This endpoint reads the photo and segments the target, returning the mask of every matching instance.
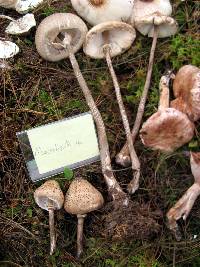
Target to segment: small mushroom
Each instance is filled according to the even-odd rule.
[[[138,134],[141,125],[145,107],[146,102],[150,86],[153,67],[155,52],[158,38],[162,38],[174,35],[178,29],[176,21],[172,18],[167,16],[171,14],[172,9],[169,1],[159,1],[155,0],[151,1],[146,1],[136,0],[133,11],[134,26],[143,34],[148,36],[153,37],[148,66],[146,79],[143,91],[141,98],[136,116],[135,122],[132,131],[132,138],[134,142]],[[126,167],[130,165],[131,160],[128,151],[128,147],[126,143],[116,157],[116,162],[121,165]]]
[[[64,203],[64,196],[62,192],[58,183],[59,182],[57,182],[53,180],[48,180],[50,181],[47,181],[34,192],[34,198],[38,206],[43,209],[49,212],[49,218],[50,238],[50,254],[51,256],[54,252],[56,247],[56,239],[54,223],[54,210],[56,210],[61,209]]]
[[[129,198],[123,191],[119,184],[116,180],[113,173],[111,163],[109,148],[104,122],[92,96],[91,92],[82,74],[77,61],[74,54],[81,48],[87,32],[87,28],[84,22],[77,16],[73,14],[67,13],[56,13],[44,19],[38,27],[35,38],[36,47],[39,54],[45,59],[51,61],[58,61],[65,58],[69,57],[75,75],[85,97],[87,103],[90,109],[97,127],[98,136],[99,140],[100,154],[102,168],[102,172],[106,183],[107,184],[109,193],[114,201],[120,200],[125,204],[123,205],[128,205]]]
[[[71,0],[72,5],[73,7],[77,12],[80,16],[92,25],[96,25],[102,23],[102,22],[113,21],[119,21],[128,22],[129,19],[133,8],[134,0],[122,0],[124,1],[118,0]]]
[[[197,198],[200,194],[200,152],[195,153],[191,151],[190,156],[190,158],[191,170],[195,180],[194,184],[188,189],[185,193],[172,208],[168,211],[167,215],[169,228],[173,231],[177,240],[180,241],[181,237],[181,234],[178,227],[177,221],[182,218],[183,218],[184,222],[186,220]]]
[[[190,121],[187,115],[173,108],[169,108],[169,86],[170,74],[162,77],[160,83],[160,101],[158,111],[154,114],[144,123],[140,132],[140,136],[143,143],[146,146],[166,152],[172,152],[176,149],[180,147],[191,140],[194,134],[194,123]]]
[[[0,40],[0,59],[5,59],[10,58],[17,54],[19,52],[19,48],[15,43],[8,41]]]
[[[124,52],[129,49],[135,39],[136,35],[134,28],[132,26],[123,22],[113,21],[111,22],[106,22],[99,24],[95,26],[87,33],[84,45],[84,52],[92,58],[105,58],[114,84],[115,92],[119,107],[126,135],[132,166],[134,173],[133,175],[135,179],[135,190],[137,190],[139,185],[138,181],[140,176],[140,163],[134,148],[129,124],[122,98],[119,84],[113,67],[111,58]]]
[[[87,215],[87,213],[94,211],[101,208],[104,204],[104,200],[102,194],[92,185],[86,180],[79,178],[75,178],[77,179],[73,180],[66,194],[65,199],[64,207],[66,211],[68,213],[76,215],[78,219],[77,234],[77,258],[81,258],[80,257],[83,252],[83,228],[84,220]]]
[[[182,67],[181,67],[176,76],[175,77],[173,84],[173,89],[174,95],[176,98],[175,100],[171,101],[170,106],[183,112],[187,114],[192,121],[197,121],[200,117],[200,70],[198,67],[191,65],[186,65]]]

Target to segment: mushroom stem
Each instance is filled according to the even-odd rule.
[[[49,220],[50,236],[50,255],[53,255],[54,252],[56,247],[56,238],[55,233],[54,218],[54,209],[52,208],[50,208],[48,209],[49,213]]]
[[[85,214],[83,215],[77,215],[78,220],[77,231],[77,258],[79,259],[81,256],[83,252],[83,230],[84,220],[87,215]]]
[[[169,228],[174,232],[175,237],[179,242],[181,238],[181,234],[178,227],[177,220],[180,220],[178,219],[183,218],[184,222],[186,220],[193,206],[195,201],[200,194],[200,186],[198,183],[194,183],[179,200],[175,205],[175,206],[171,208],[167,214]]]
[[[137,113],[136,118],[132,131],[132,137],[133,143],[134,143],[140,128],[144,112],[146,102],[150,86],[152,74],[154,60],[155,52],[158,36],[158,27],[154,25],[154,32],[151,50],[149,59],[149,63],[147,73],[147,75],[143,91],[139,105]],[[121,165],[125,167],[129,166],[131,161],[129,154],[128,144],[126,143],[116,157],[116,162]],[[129,187],[133,186],[130,183]]]
[[[127,116],[123,102],[119,85],[112,63],[112,61],[110,55],[110,49],[109,45],[105,45],[104,48],[104,52],[109,70],[112,78],[115,90],[116,96],[120,111],[126,135],[128,147],[132,165],[132,170],[134,171],[133,176],[134,177],[131,182],[132,186],[132,188],[128,187],[128,192],[133,193],[137,190],[139,186],[140,168],[140,163],[138,157],[134,148],[131,132]]]
[[[88,87],[86,82],[80,70],[78,63],[72,50],[69,40],[68,43],[65,36],[65,43],[64,45],[68,51],[69,55],[69,58],[76,77],[78,81],[84,95],[87,103],[90,109],[96,124],[98,135],[99,140],[100,154],[102,169],[103,176],[108,188],[108,191],[114,201],[117,200],[121,200],[125,206],[128,205],[129,199],[127,195],[128,194],[125,194],[117,181],[114,176],[112,168],[108,142],[104,123],[100,113],[95,103],[90,90]]]
[[[169,85],[170,79],[171,77],[169,72],[167,75],[163,75],[160,80],[159,88],[160,94],[159,105],[158,110],[162,110],[168,108],[169,106]]]

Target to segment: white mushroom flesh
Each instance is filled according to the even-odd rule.
[[[0,57],[1,59],[5,59],[10,58],[14,56],[19,52],[19,48],[15,43],[8,41],[4,41],[0,40]]]
[[[36,22],[33,14],[26,14],[26,15],[19,19],[15,21],[10,22],[10,23],[7,27],[5,31],[5,32],[9,34],[16,35],[26,33],[33,27],[36,26]]]

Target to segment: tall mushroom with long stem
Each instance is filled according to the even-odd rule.
[[[116,21],[106,22],[99,24],[95,26],[87,33],[86,38],[84,44],[84,52],[89,56],[93,58],[105,58],[114,84],[115,92],[119,107],[123,123],[125,130],[132,166],[134,173],[136,188],[138,189],[139,184],[138,183],[140,175],[140,163],[134,148],[129,124],[121,94],[119,83],[113,67],[111,57],[113,57],[123,53],[128,49],[129,49],[135,39],[136,35],[135,31],[133,27],[125,23]]]
[[[62,208],[62,207],[64,203],[64,196],[61,190],[59,185],[56,181],[52,180],[48,180],[50,181],[47,181],[34,192],[34,198],[39,207],[49,212],[49,218],[50,238],[50,255],[51,255],[55,252],[56,246],[56,239],[54,221],[54,211]]]
[[[197,198],[200,194],[200,152],[191,152],[190,155],[190,160],[191,170],[195,180],[194,184],[188,189],[185,193],[172,208],[168,211],[167,216],[169,229],[173,231],[177,240],[180,241],[181,237],[181,235],[180,231],[178,227],[177,221],[182,218],[185,221],[190,213],[191,210]]]
[[[71,63],[76,77],[84,95],[87,103],[90,109],[96,124],[98,134],[100,151],[100,155],[103,175],[108,188],[109,193],[114,201],[118,200],[122,202],[124,206],[128,205],[129,199],[126,193],[122,189],[119,184],[116,180],[112,169],[109,148],[105,127],[103,120],[85,80],[81,72],[77,61],[74,54],[81,48],[87,32],[87,28],[84,22],[80,18],[73,14],[67,13],[55,13],[42,21],[37,30],[35,38],[36,46],[38,53],[45,59],[51,61],[58,61],[65,58],[69,57]]]
[[[153,38],[152,42],[146,79],[143,91],[141,98],[136,116],[135,122],[132,131],[132,137],[134,143],[138,133],[141,125],[144,112],[145,106],[147,99],[150,86],[153,67],[155,52],[158,38],[162,38],[174,35],[177,30],[177,25],[176,21],[172,18],[167,16],[171,14],[172,9],[169,0],[164,0],[154,1],[156,0],[148,1],[136,0],[133,11],[133,23],[136,29],[143,34]],[[121,165],[126,167],[129,166],[131,161],[130,158],[127,144],[126,143],[116,157],[116,162]]]
[[[66,194],[65,199],[64,207],[67,213],[74,214],[76,215],[78,219],[77,232],[77,258],[81,258],[80,257],[83,252],[83,230],[84,220],[88,213],[101,208],[104,204],[104,200],[102,194],[92,185],[86,180],[81,178],[75,178],[77,179],[73,180]]]

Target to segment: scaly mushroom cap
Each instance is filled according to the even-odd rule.
[[[144,123],[140,132],[140,136],[142,141],[144,145],[153,148],[151,149],[156,149],[160,150],[164,152],[172,152],[176,149],[180,147],[191,140],[194,134],[194,125],[188,118],[185,114],[175,109],[171,108],[166,108],[165,110],[159,111],[154,114]]]
[[[71,0],[72,5],[73,7],[80,16],[92,25],[96,25],[102,23],[102,22],[113,21],[122,21],[127,22],[132,12],[134,1],[135,0],[81,0]]]
[[[18,0],[0,0],[0,7],[9,8],[15,9],[16,3],[17,5]]]
[[[82,215],[98,209],[102,207],[104,203],[104,201],[103,197],[99,191],[86,180],[80,178],[76,178],[78,179],[73,180],[66,194],[65,200],[64,207],[66,211],[67,212],[71,214]]]
[[[158,27],[158,36],[159,38],[163,38],[168,37],[173,35],[177,32],[178,28],[178,25],[176,21],[171,17],[164,15],[159,14],[161,13],[153,13],[153,14],[145,16],[136,21],[135,20],[135,25],[136,29],[144,35],[148,35],[148,37],[153,37],[154,31],[154,25]]]
[[[58,46],[57,44],[62,42],[65,33],[69,34],[71,41],[70,43],[73,51],[75,53],[80,49],[84,41],[87,31],[87,27],[83,21],[77,16],[73,14],[69,13],[56,13],[49,16],[42,21],[38,27],[35,38],[36,47],[39,54],[45,59],[49,61],[58,61],[68,57],[68,51],[62,45]]]
[[[111,57],[117,56],[118,55],[124,52],[129,49],[136,37],[136,33],[134,28],[132,26],[122,22],[115,21],[111,21],[109,22],[105,22],[93,27],[87,34],[86,37],[83,47],[85,54],[93,58],[104,58],[105,56],[103,51],[104,45],[108,44],[110,48],[110,53]]]
[[[195,121],[199,119],[200,117],[200,70],[199,68],[192,65],[186,65],[181,68],[180,69],[175,77],[173,84],[173,88],[174,96],[177,98],[171,102],[170,106],[179,110],[187,114],[191,120]]]
[[[200,185],[200,152],[191,152],[190,162],[191,166],[191,170],[196,182],[198,182]]]
[[[63,193],[60,188],[59,183],[54,180],[48,180],[42,185],[38,188],[36,190],[34,193],[34,198],[39,207],[43,209],[48,211],[49,209],[49,203],[51,203],[51,207],[53,204],[53,209],[61,209],[63,205],[64,201],[64,197]]]
[[[0,59],[5,59],[10,58],[17,54],[19,52],[19,48],[15,43],[8,41],[4,41],[0,40]]]

